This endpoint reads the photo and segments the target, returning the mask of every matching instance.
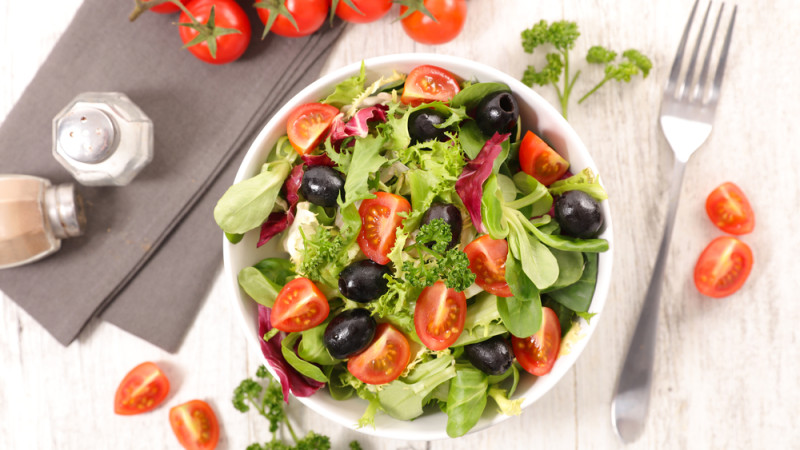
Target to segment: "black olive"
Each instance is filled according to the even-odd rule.
[[[412,144],[423,142],[434,139],[445,142],[448,138],[445,134],[445,129],[435,127],[445,122],[445,116],[437,111],[432,109],[421,109],[411,113],[408,119],[408,129]]]
[[[562,234],[579,238],[588,238],[596,236],[600,230],[603,224],[603,218],[600,209],[599,203],[593,199],[590,195],[582,191],[572,190],[574,191],[568,191],[557,198],[554,205],[555,219],[560,224]]]
[[[304,197],[311,203],[325,207],[333,207],[337,205],[337,201],[340,195],[344,198],[344,180],[340,172],[328,166],[314,166],[307,169],[303,175],[300,190]]]
[[[351,300],[358,302],[370,302],[380,297],[388,291],[388,280],[384,278],[384,274],[392,274],[389,268],[367,259],[352,263],[340,272],[338,285],[342,295]]]
[[[452,238],[447,247],[449,249],[455,247],[460,241],[462,229],[462,219],[461,214],[458,208],[452,204],[435,202],[430,207],[423,216],[422,225],[427,224],[436,219],[441,219],[449,225],[452,234]],[[428,246],[432,247],[433,243],[429,243]]]
[[[333,318],[326,328],[323,337],[323,343],[332,357],[338,359],[345,359],[362,351],[369,346],[374,336],[377,325],[375,320],[366,309],[358,308],[344,311]]]
[[[495,133],[510,133],[514,131],[519,117],[519,109],[516,101],[513,95],[509,92],[500,91],[489,95],[483,98],[476,108],[475,115],[475,120],[477,125],[484,135],[491,136]]]
[[[509,343],[501,336],[495,336],[484,341],[477,343],[464,346],[464,353],[472,365],[485,373],[492,375],[499,375],[505,373],[512,365],[514,358],[513,351]]]

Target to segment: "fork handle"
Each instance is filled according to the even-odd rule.
[[[660,298],[662,292],[664,272],[676,214],[686,162],[676,158],[670,183],[669,202],[662,239],[650,282],[636,328],[632,337],[612,402],[612,419],[615,430],[622,441],[626,443],[633,442],[643,432],[649,405]]]

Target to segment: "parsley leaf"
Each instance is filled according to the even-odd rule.
[[[249,445],[246,450],[331,450],[330,437],[310,431],[302,439],[298,438],[289,421],[283,403],[283,396],[280,383],[271,377],[265,366],[261,365],[257,370],[256,377],[268,380],[265,386],[250,378],[246,378],[235,388],[232,401],[235,408],[241,412],[248,412],[251,406],[270,422],[270,431],[272,435],[272,440],[263,444],[255,443]],[[277,432],[281,424],[285,425],[295,444],[294,446],[285,443],[277,437]],[[349,444],[351,449],[357,449],[361,446],[357,441],[353,441]]]
[[[443,280],[446,286],[460,292],[466,290],[475,280],[475,275],[469,268],[469,260],[465,253],[456,246],[448,250],[447,247],[452,238],[450,226],[443,219],[436,219],[420,227],[416,239],[416,243],[410,247],[415,248],[421,253],[420,259],[414,262],[406,260],[403,264],[404,279],[413,287],[423,288],[432,285],[439,280]],[[430,249],[424,244],[432,244]]]
[[[634,49],[630,49],[623,52],[623,57],[628,59],[617,64],[612,64],[617,55],[616,52],[612,51],[600,46],[594,46],[589,49],[586,58],[587,62],[597,64],[605,64],[604,72],[605,74],[604,78],[598,83],[577,102],[580,104],[610,80],[629,82],[634,75],[642,74],[642,78],[646,78],[652,68],[652,64],[651,60],[640,52]]]

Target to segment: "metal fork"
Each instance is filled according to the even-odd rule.
[[[659,121],[663,132],[675,156],[675,161],[670,186],[668,206],[663,234],[650,283],[646,293],[643,307],[629,347],[612,402],[612,420],[616,432],[624,443],[634,442],[642,433],[646,420],[650,397],[656,330],[665,266],[686,163],[690,157],[706,140],[710,134],[721,87],[735,20],[737,7],[734,7],[711,85],[707,86],[710,71],[712,51],[724,8],[724,3],[720,8],[707,48],[699,77],[694,81],[700,47],[711,7],[710,2],[705,13],[684,77],[680,79],[686,46],[699,1],[697,0],[693,7],[678,48],[669,77],[664,90]]]

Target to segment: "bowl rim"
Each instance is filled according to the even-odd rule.
[[[257,156],[262,161],[274,146],[274,142],[266,142],[271,131],[284,124],[289,112],[300,104],[318,100],[308,98],[323,87],[329,87],[357,73],[363,63],[368,71],[373,67],[407,64],[416,65],[431,64],[440,66],[450,71],[450,67],[463,67],[473,71],[472,77],[491,78],[506,83],[518,98],[523,95],[537,114],[544,113],[553,122],[561,137],[579,152],[595,173],[599,173],[592,157],[587,148],[576,132],[556,109],[536,92],[513,77],[488,65],[457,56],[427,53],[401,53],[374,57],[351,63],[327,73],[300,91],[275,112],[263,127],[251,144],[235,176],[234,183],[252,176],[250,167]],[[599,254],[598,275],[590,310],[596,314],[589,325],[580,318],[581,329],[579,339],[573,343],[568,353],[559,357],[550,373],[537,379],[535,385],[543,385],[534,395],[526,396],[521,406],[523,411],[552,389],[575,364],[597,328],[608,296],[613,262],[613,227],[609,200],[601,202],[605,224],[601,237],[609,241],[609,250]],[[406,429],[387,428],[379,426],[358,428],[357,424],[315,400],[316,394],[309,397],[294,397],[311,410],[347,428],[370,435],[403,440],[433,440],[449,438],[445,429],[430,430],[416,429],[412,434]],[[234,267],[232,256],[233,245],[223,235],[223,276],[237,307],[237,315],[249,347],[256,351],[259,359],[272,371],[261,351],[260,344],[251,334],[252,326],[242,305],[245,300],[254,303],[238,286],[238,273],[241,267]],[[486,413],[481,419],[467,434],[473,433],[505,421],[511,417],[496,412],[488,421]],[[392,421],[406,423],[410,422],[388,418]]]

